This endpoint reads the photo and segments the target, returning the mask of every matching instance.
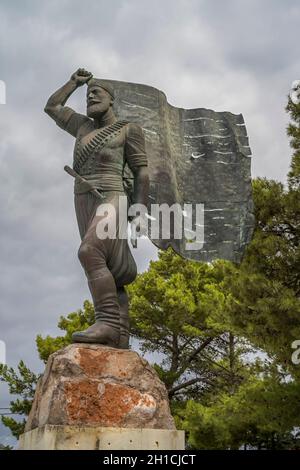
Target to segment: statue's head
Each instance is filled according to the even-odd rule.
[[[87,93],[87,113],[88,117],[95,118],[100,117],[113,105],[114,99],[114,91],[112,87],[108,82],[98,79],[93,78],[88,82]]]

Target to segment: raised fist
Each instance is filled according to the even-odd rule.
[[[71,79],[71,80],[75,81],[75,82],[77,86],[81,86],[86,83],[91,79],[93,75],[89,72],[82,68],[79,68],[76,72],[72,74]]]

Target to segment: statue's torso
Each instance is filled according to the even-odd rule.
[[[97,174],[97,175],[110,174],[120,178],[122,182],[122,176],[125,163],[124,156],[124,151],[126,139],[126,126],[124,126],[112,135],[103,147],[90,151],[84,162],[77,171],[82,176]],[[80,127],[77,136],[74,150],[73,163],[75,168],[79,156],[82,151],[92,140],[99,132],[99,129],[95,129],[92,121],[88,121]]]
[[[94,127],[94,121],[86,116],[78,113],[67,107],[63,107],[56,121],[60,127],[76,138],[73,162],[73,167],[77,174],[85,178],[82,181],[79,177],[75,178],[75,186],[74,190],[75,194],[83,194],[89,192],[91,188],[99,190],[105,193],[110,192],[130,192],[131,181],[133,174],[142,166],[147,166],[147,159],[145,151],[145,142],[142,128],[136,124],[125,121],[117,121],[110,125],[99,129]],[[84,180],[88,180],[88,184],[84,184]]]

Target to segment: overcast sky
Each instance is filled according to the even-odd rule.
[[[7,343],[7,363],[14,365],[22,358],[35,370],[42,370],[33,341],[37,333],[57,334],[56,324],[59,316],[80,308],[84,299],[89,297],[86,281],[76,255],[80,241],[73,207],[72,180],[63,170],[63,166],[71,162],[74,140],[57,127],[42,111],[48,96],[67,80],[78,67],[84,67],[99,77],[148,84],[164,91],[173,106],[188,108],[206,107],[219,111],[243,112],[253,154],[252,174],[285,181],[291,154],[285,132],[288,119],[284,110],[291,82],[300,78],[299,49],[300,3],[296,0],[142,0],[114,1],[70,0],[2,0],[0,4],[0,79],[7,84],[7,105],[0,105],[1,230],[0,237],[1,275],[0,280],[0,339]],[[145,269],[150,258],[157,256],[150,243],[135,252],[139,270]],[[71,101],[71,105],[81,112],[85,111],[84,92],[82,87]],[[7,406],[9,399],[7,392],[1,388],[0,406]]]

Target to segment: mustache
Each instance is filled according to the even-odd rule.
[[[87,104],[90,105],[101,103],[101,100],[97,100],[91,99],[89,100],[87,100]]]

